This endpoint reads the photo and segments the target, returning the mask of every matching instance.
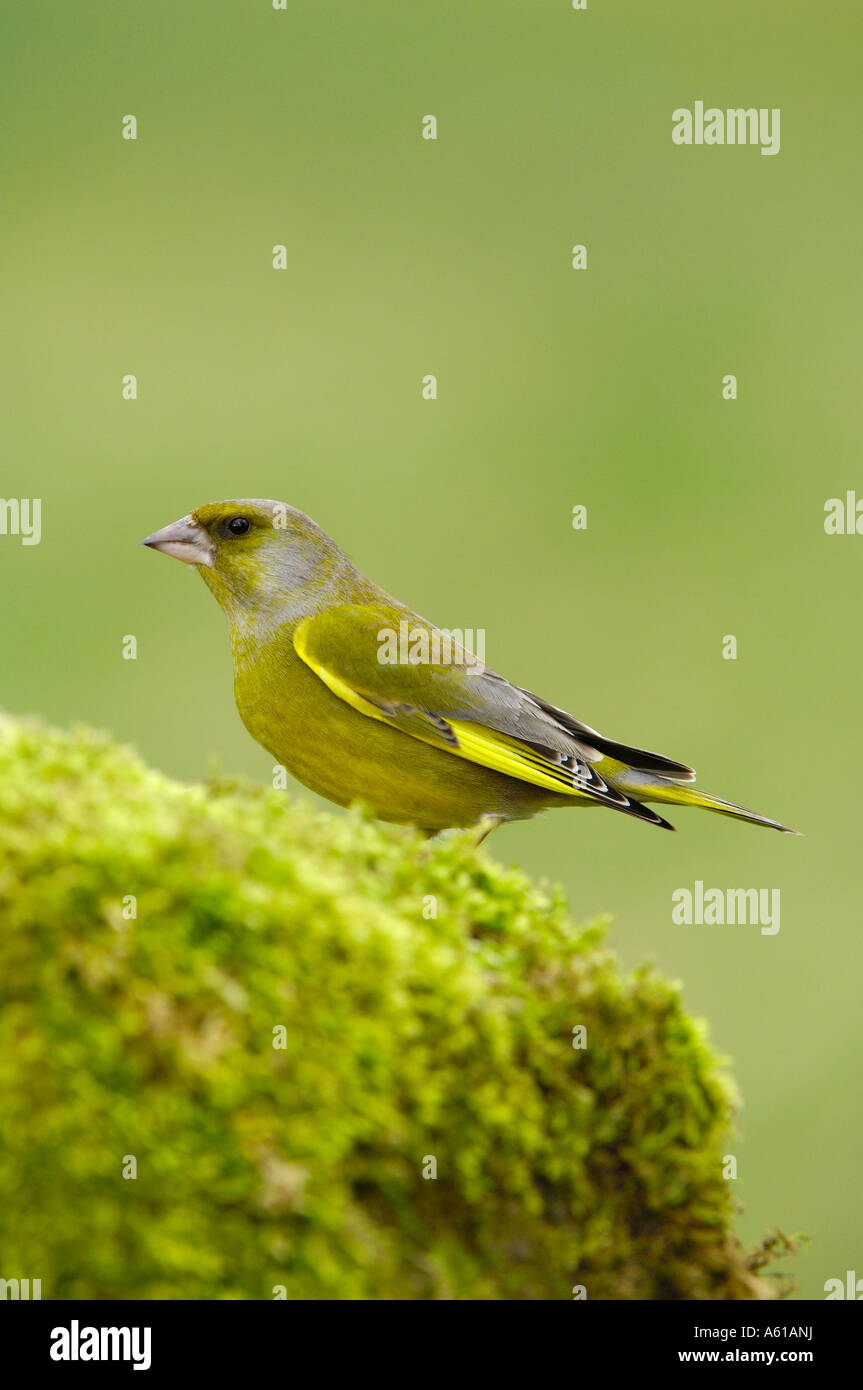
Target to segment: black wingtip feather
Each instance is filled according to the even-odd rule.
[[[681,781],[693,781],[697,774],[690,766],[661,755],[607,738],[561,709],[527,691],[523,691],[546,713],[555,719],[558,724],[577,739],[587,743],[602,753],[624,763],[631,768],[657,774]]]
[[[687,765],[672,760],[664,756],[602,738],[594,740],[599,750],[639,771],[645,771],[668,777],[680,781],[691,781],[695,779],[696,771]]]
[[[634,816],[648,823],[673,832],[676,828],[670,823],[650,808],[636,801],[630,801],[627,806],[613,807]]]

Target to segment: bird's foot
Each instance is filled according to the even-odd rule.
[[[476,826],[477,837],[475,840],[475,847],[479,847],[491,832],[505,821],[505,817],[492,814],[487,814],[480,818]]]

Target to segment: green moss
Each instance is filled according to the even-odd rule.
[[[278,1285],[292,1298],[570,1298],[577,1283],[593,1298],[748,1298],[767,1290],[732,1234],[733,1202],[720,1170],[734,1098],[700,1027],[684,1013],[677,989],[647,968],[626,978],[601,944],[602,926],[574,927],[561,902],[472,849],[467,834],[436,843],[350,815],[320,815],[280,793],[239,786],[181,786],[146,768],[134,754],[85,730],[67,734],[6,719],[0,723],[0,1274],[42,1279],[46,1298],[271,1298]],[[571,1046],[576,1024],[587,1027],[587,1048]],[[137,1179],[121,1176],[126,1155],[137,1159]],[[138,900],[135,921],[122,915],[127,894]],[[426,1156],[436,1159],[437,1179],[422,1177]]]

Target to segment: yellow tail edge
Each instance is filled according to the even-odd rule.
[[[640,793],[641,798],[647,801],[700,808],[755,824],[775,829],[783,833],[800,836],[802,832],[734,803],[716,797],[692,787],[667,782],[664,786],[655,784],[643,788]]]

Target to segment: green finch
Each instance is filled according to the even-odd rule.
[[[481,826],[483,830],[557,806],[605,806],[659,827],[674,828],[645,802],[699,807],[784,831],[789,827],[693,788],[694,771],[684,764],[604,737],[569,714],[481,665],[467,650],[366,579],[313,520],[282,502],[242,499],[206,504],[141,543],[195,566],[223,609],[231,632],[236,703],[248,732],[300,782],[339,805],[363,802],[380,819],[413,824],[429,833],[452,827]]]

